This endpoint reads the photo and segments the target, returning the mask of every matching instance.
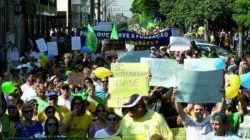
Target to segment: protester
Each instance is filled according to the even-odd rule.
[[[227,138],[225,139],[239,140],[241,139],[232,132],[228,131],[227,130],[227,125],[228,125],[227,121],[226,116],[225,114],[220,112],[218,112],[214,113],[211,117],[212,132],[208,133],[205,137],[209,137],[205,139],[216,139],[215,135],[216,136],[223,136],[223,138],[221,139]],[[217,139],[219,139],[218,137]]]
[[[106,127],[106,118],[107,112],[106,107],[102,104],[98,104],[95,110],[95,113],[94,114],[96,118],[92,124],[91,125],[89,131],[89,137],[94,137],[94,136],[97,131]]]
[[[68,108],[70,111],[70,106],[72,98],[72,96],[70,96],[69,85],[67,84],[65,84],[61,86],[60,91],[61,94],[58,98],[58,105],[64,106]]]
[[[36,101],[37,99],[38,107],[38,113],[44,110],[48,105],[48,100],[45,94],[45,85],[43,84],[39,84],[36,90],[37,96]]]
[[[16,131],[15,124],[20,123],[21,120],[19,119],[21,119],[18,111],[16,105],[12,104],[11,103],[8,107],[8,114],[10,123],[9,126],[9,132],[8,137],[14,138],[16,133]]]
[[[210,115],[206,116],[205,115],[206,111],[205,109],[205,105],[203,104],[195,103],[193,107],[195,118],[195,119],[192,118],[185,113],[182,107],[181,103],[176,102],[175,104],[177,111],[179,114],[182,120],[184,126],[186,130],[186,136],[187,140],[194,140],[198,139],[203,135],[205,135],[212,131],[212,128],[210,122]],[[225,99],[225,91],[222,91],[223,96],[221,105],[217,110],[221,112],[222,112],[226,109],[224,109]],[[173,91],[173,94],[177,94],[177,89],[176,87]]]
[[[86,110],[88,103],[87,101],[82,99],[82,97],[78,96],[77,96],[73,98],[71,104],[71,114],[69,118],[68,118],[66,123],[64,127],[64,133],[69,137],[87,137],[88,132],[91,124],[92,122],[92,116],[89,111]]]
[[[23,118],[24,116],[24,121],[16,124],[16,128],[17,132],[16,136],[19,138],[31,138],[33,137],[34,139],[34,135],[38,133],[42,133],[43,132],[43,128],[41,122],[32,120],[33,116],[33,110],[34,110],[32,105],[27,103],[28,104],[25,104],[22,110]]]
[[[171,140],[173,139],[173,135],[170,129],[164,119],[161,115],[153,111],[146,108],[146,105],[143,100],[141,96],[137,94],[132,94],[134,95],[131,95],[129,100],[125,105],[124,103],[124,107],[129,109],[129,110],[128,114],[124,117],[120,125],[120,127],[118,131],[118,134],[122,136],[122,138],[130,139],[134,139],[135,137],[139,137],[142,139],[147,139],[156,140],[158,139]]]
[[[106,119],[107,125],[106,127],[95,132],[95,136],[93,137],[98,138],[104,138],[113,137],[117,135],[118,125],[118,118],[116,114],[112,112],[108,113],[107,112]]]

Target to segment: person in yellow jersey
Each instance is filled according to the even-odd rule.
[[[71,106],[71,114],[65,126],[64,127],[64,131],[67,137],[77,137],[86,138],[90,127],[92,122],[92,116],[90,112],[86,110],[87,106],[88,106],[88,102],[87,100],[83,100],[81,96],[76,96],[72,99]]]
[[[128,108],[129,112],[126,114],[121,123],[119,128],[118,133],[124,140],[132,140],[130,139],[137,140],[171,140],[173,139],[173,135],[168,125],[162,116],[158,113],[146,108],[146,105],[143,100],[142,96],[141,96],[137,94],[133,94],[130,98],[128,102],[124,104],[123,108]]]
[[[54,91],[50,91],[46,94],[48,98],[48,102],[49,106],[50,106],[54,107],[56,112],[55,113],[55,117],[58,119],[59,123],[59,129],[60,133],[62,132],[63,128],[63,127],[66,123],[68,119],[70,116],[70,111],[66,107],[58,105],[57,103],[58,101],[58,93]],[[46,123],[45,122],[47,118],[45,111],[44,109],[43,111],[41,111],[38,115],[38,120],[42,122],[42,123]]]

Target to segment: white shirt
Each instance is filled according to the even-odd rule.
[[[25,91],[26,90],[32,87],[26,83],[24,83],[21,87],[22,92],[24,93]]]
[[[34,88],[30,87],[31,88],[26,89],[23,93],[21,97],[21,98],[24,102],[25,103],[32,99],[35,99],[37,96],[36,90]]]
[[[62,96],[61,94],[58,98],[58,105],[64,106],[68,108],[70,111],[71,107],[71,103],[72,97],[71,96],[67,99],[65,100]]]
[[[102,138],[113,137],[117,135],[117,133],[113,134],[114,135],[109,135],[106,131],[105,129],[101,129],[97,131],[96,130],[94,137],[95,138]]]
[[[185,122],[185,126],[184,124],[186,131],[186,140],[200,140],[201,136],[204,135],[205,135],[212,131],[212,129],[210,121],[210,116],[207,117],[202,120],[204,121],[200,122],[200,123],[192,119],[191,117],[187,116],[186,115]]]

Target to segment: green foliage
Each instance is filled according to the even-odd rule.
[[[245,26],[246,27],[250,27],[250,1],[248,0],[235,0],[235,2],[234,2],[232,7],[234,14],[233,13],[233,18],[237,23]]]

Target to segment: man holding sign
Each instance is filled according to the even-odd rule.
[[[206,113],[205,106],[204,104],[195,103],[193,108],[194,114],[194,119],[190,116],[186,115],[184,111],[183,110],[181,103],[174,101],[176,102],[175,104],[177,111],[179,114],[182,120],[184,126],[186,130],[186,136],[187,140],[199,140],[202,135],[205,135],[212,131],[211,122],[210,124],[211,119],[210,115],[206,116],[205,113]],[[225,100],[225,90],[222,91],[222,102],[219,112],[224,112]],[[173,91],[173,95],[174,93],[176,96],[177,89],[176,87]]]

